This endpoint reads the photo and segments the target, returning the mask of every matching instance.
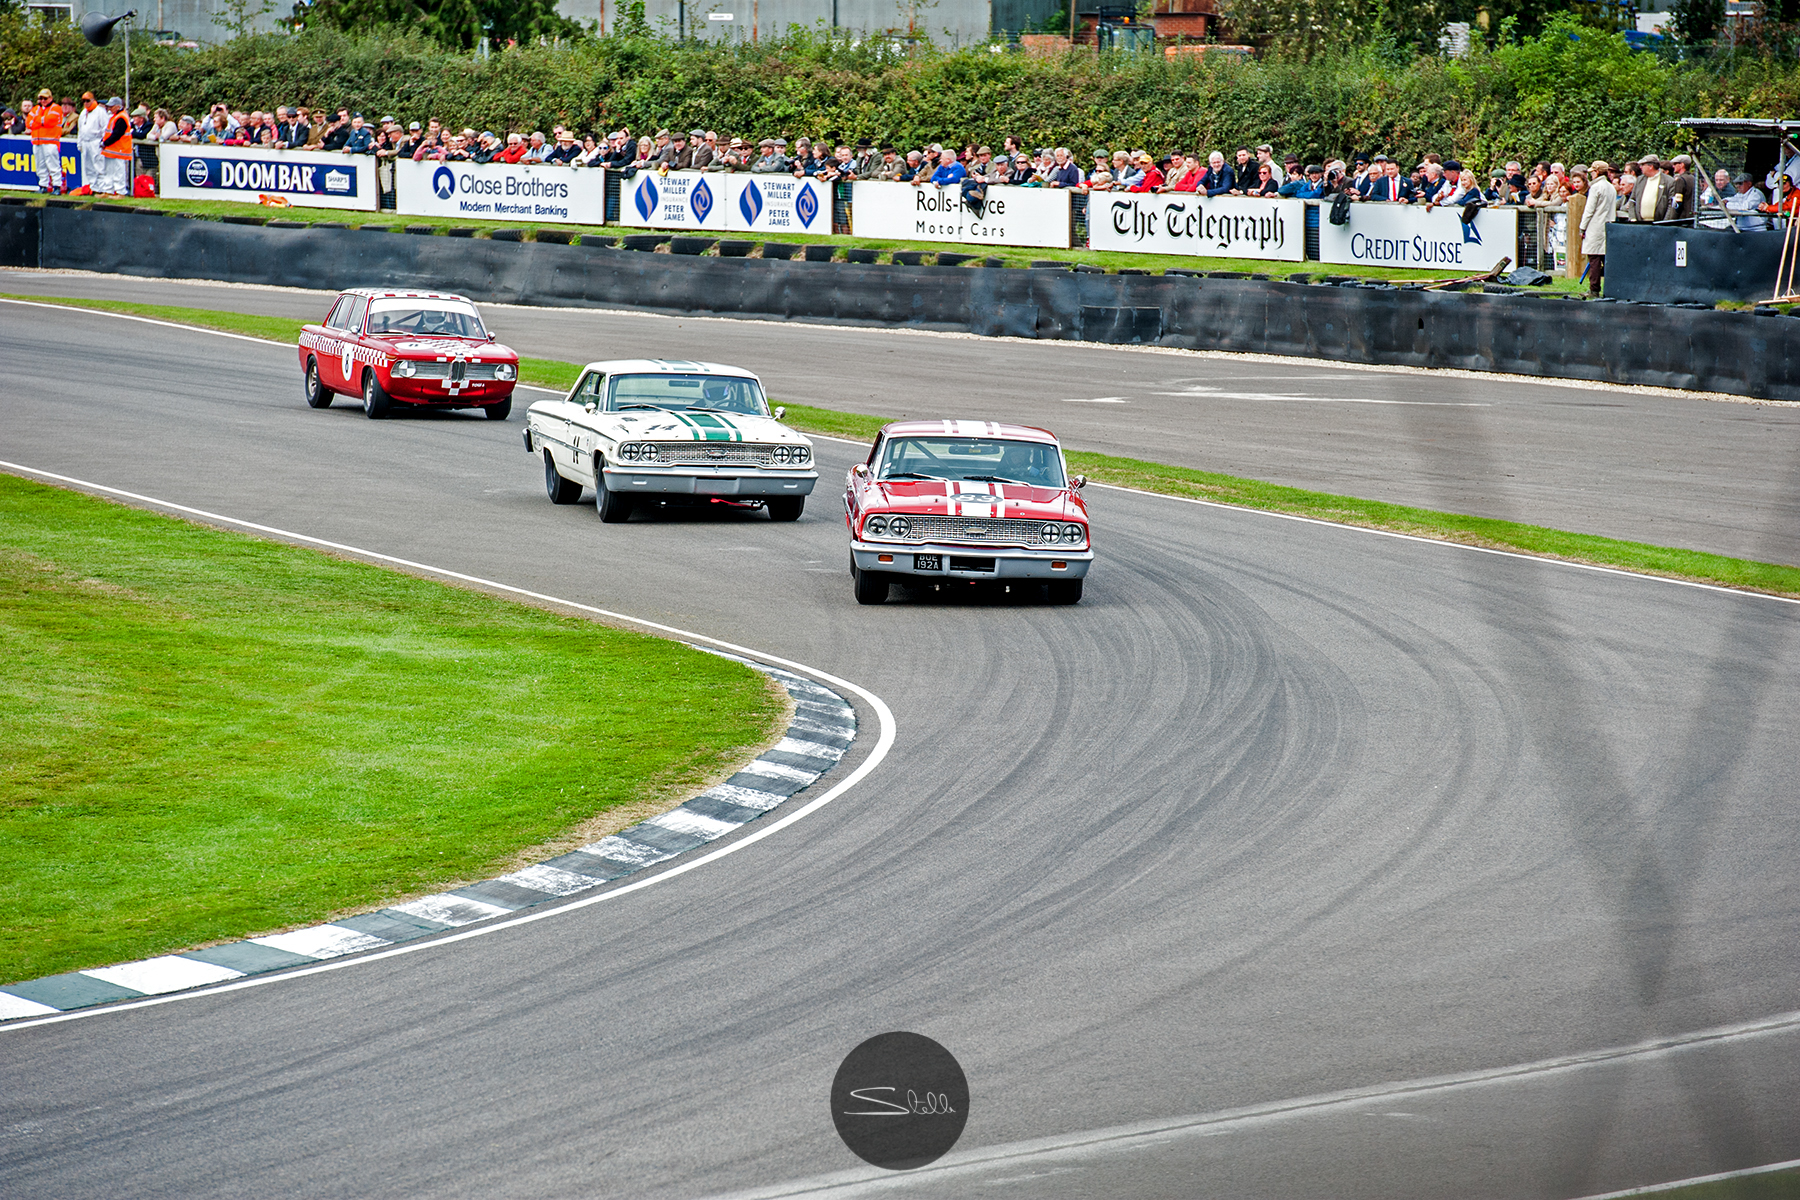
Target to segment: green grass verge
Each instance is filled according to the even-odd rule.
[[[227,533],[0,474],[0,709],[0,901],[0,980],[11,982],[266,932],[492,875],[518,855],[621,803],[674,797],[737,764],[773,734],[784,705],[759,673],[682,646],[311,551]]]
[[[1470,272],[1415,270],[1396,272],[1393,268],[1299,262],[1097,251],[983,246],[954,243],[781,233],[777,236],[734,234],[728,236],[750,240],[803,244],[829,243],[842,249],[875,249],[888,262],[894,250],[964,253],[999,259],[1008,267],[1026,267],[1035,261],[1056,261],[1100,266],[1111,272],[1126,268],[1160,273],[1169,269],[1242,272],[1284,279],[1293,274],[1335,275],[1407,280],[1452,278]],[[611,236],[650,233],[679,235],[680,231],[652,230],[621,226],[546,225],[541,227],[517,222],[406,216],[384,211],[374,213],[293,206],[279,209],[230,201],[171,200],[148,198],[127,201],[131,207],[214,220],[229,216],[251,216],[312,223],[324,221],[395,228],[403,226],[429,227],[441,235],[451,228],[473,228],[482,236],[502,228],[520,230],[526,239],[535,240],[539,228],[567,233]],[[1585,290],[1581,281],[1558,277],[1548,287],[1553,290],[1575,292]]]
[[[1097,482],[1458,542],[1782,595],[1800,595],[1800,568],[1620,540],[1486,518],[1447,513],[1277,485],[1244,478],[1128,458],[1068,450],[1070,465]],[[890,419],[790,403],[786,408],[786,421],[805,431],[867,441]],[[143,305],[121,306],[109,301],[56,301],[89,307],[141,309],[140,314],[197,313],[192,323],[234,331],[248,331],[250,322],[273,320],[234,314]],[[563,389],[571,387],[581,366],[549,360],[522,359],[521,379]]]

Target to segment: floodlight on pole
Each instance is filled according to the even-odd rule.
[[[124,51],[125,63],[125,77],[124,98],[126,114],[130,113],[130,103],[129,22],[137,16],[135,10],[130,10],[120,16],[110,18],[98,13],[90,13],[83,17],[80,27],[85,40],[96,47],[103,47],[111,43],[115,26],[126,23]]]

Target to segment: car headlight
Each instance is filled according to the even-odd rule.
[[[516,378],[517,371],[515,365],[504,363],[495,365],[495,378],[504,381],[509,381]]]
[[[398,377],[407,378],[413,377],[416,373],[416,368],[413,362],[409,360],[397,360],[392,363],[390,371],[391,375]]]
[[[773,448],[772,455],[774,461],[779,464],[786,464],[790,461],[791,455],[789,447],[782,445],[778,445]]]
[[[889,531],[894,538],[906,538],[910,532],[910,522],[905,516],[893,516],[889,523]]]
[[[801,465],[807,463],[810,459],[810,452],[809,448],[803,445],[798,445],[791,448],[791,460],[794,465]]]
[[[653,447],[643,443],[626,443],[624,449],[625,456],[631,461],[650,461],[654,456]]]
[[[1062,537],[1064,542],[1070,544],[1080,544],[1086,540],[1086,532],[1084,526],[1077,524],[1068,524],[1063,528]]]
[[[1048,543],[1058,542],[1062,536],[1062,527],[1054,523],[1045,523],[1040,530],[1040,541]]]
[[[883,515],[877,514],[868,518],[864,527],[866,535],[877,537],[884,536],[887,531],[888,519]]]

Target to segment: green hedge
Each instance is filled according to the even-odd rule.
[[[734,47],[630,35],[578,40],[572,48],[522,47],[479,60],[397,32],[355,37],[329,30],[248,38],[196,52],[133,43],[133,97],[198,115],[215,99],[248,109],[286,103],[334,106],[499,130],[545,128],[560,121],[581,128],[700,125],[735,135],[890,139],[904,146],[932,140],[994,142],[1012,132],[1034,145],[1067,144],[1084,156],[1098,146],[1164,150],[1252,145],[1265,140],[1310,159],[1380,149],[1409,159],[1432,149],[1487,165],[1509,157],[1574,161],[1671,151],[1675,139],[1665,123],[1681,115],[1792,116],[1800,93],[1800,68],[1761,58],[1689,66],[1629,51],[1619,36],[1558,24],[1540,37],[1456,61],[1424,56],[1401,66],[1356,49],[1298,61],[1211,57],[1202,61],[1119,55],[1036,59],[983,47],[903,55],[873,42],[857,45],[802,31],[780,41]],[[0,18],[0,94],[18,98],[46,84],[61,94],[121,89],[121,48],[90,49],[75,35]]]

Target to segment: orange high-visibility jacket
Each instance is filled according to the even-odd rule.
[[[38,105],[28,119],[27,125],[33,144],[55,144],[60,142],[63,121],[61,111],[53,105]]]
[[[121,112],[113,115],[109,123],[102,142],[102,154],[106,157],[121,159],[130,159],[133,152],[133,142],[130,123],[126,116]]]

